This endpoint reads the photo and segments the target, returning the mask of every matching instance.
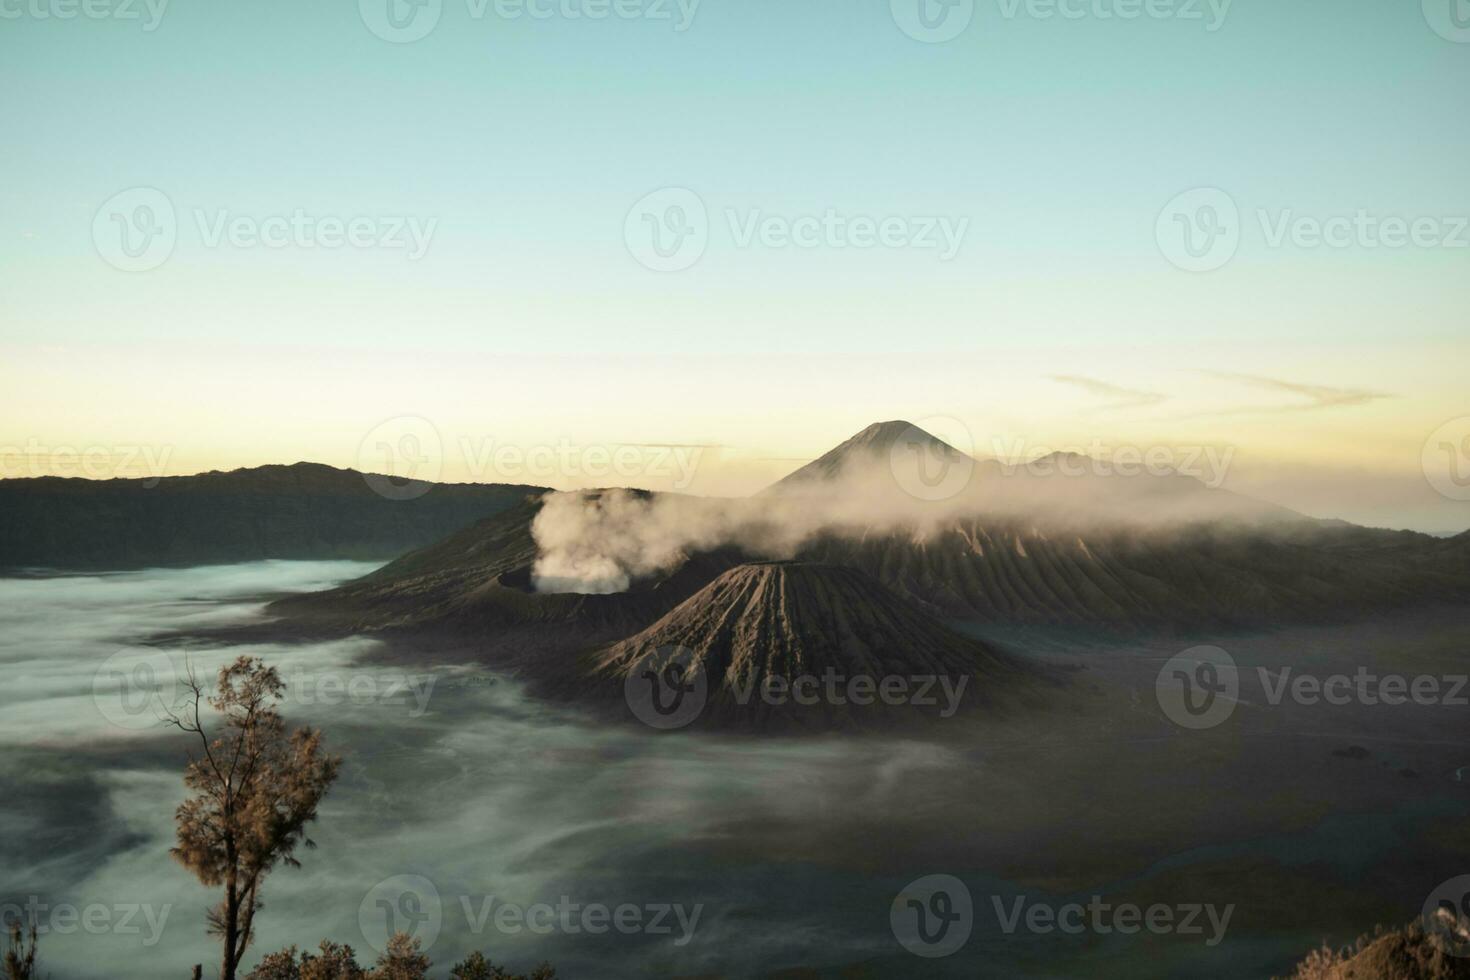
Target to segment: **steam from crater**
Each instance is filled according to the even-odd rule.
[[[624,591],[638,578],[672,570],[691,554],[726,546],[736,546],[755,558],[790,558],[812,537],[822,533],[890,532],[903,527],[922,537],[958,511],[973,508],[973,498],[962,494],[944,501],[925,500],[903,490],[884,460],[847,462],[838,478],[786,485],[750,498],[707,498],[670,494],[651,495],[623,489],[548,493],[531,529],[539,550],[532,577],[536,591],[604,594]]]
[[[1126,473],[1120,468],[1073,453],[1057,453],[1018,465],[973,459],[907,423],[882,423],[871,427],[756,497],[711,498],[614,490],[547,493],[531,529],[539,550],[532,577],[536,591],[604,594],[625,591],[637,579],[673,570],[695,553],[733,545],[754,558],[791,558],[816,536],[828,534],[856,537],[904,533],[921,543],[969,518],[1022,523],[1029,534],[1068,528],[1069,534],[1121,523],[1139,532],[1197,521],[1275,521],[1302,517],[1288,510],[1207,486],[1197,478],[1180,474]]]

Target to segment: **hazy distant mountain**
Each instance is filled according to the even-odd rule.
[[[432,542],[479,519],[510,507],[542,488],[509,485],[435,484],[411,499],[389,499],[375,490],[360,472],[300,462],[153,480],[134,479],[94,480],[50,477],[0,480],[0,568],[45,568],[97,570],[237,562],[260,559],[386,559]]]
[[[1188,523],[1216,520],[1273,524],[1310,520],[1296,511],[1205,484],[1198,477],[1176,472],[1131,472],[1107,460],[1096,460],[1075,452],[1058,451],[1027,461],[971,457],[909,421],[876,422],[763,491],[768,494],[841,497],[856,495],[876,499],[914,515],[983,514],[992,520],[1009,515],[1056,523],[1087,524],[1109,521],[1130,524]]]
[[[870,425],[821,456],[790,474],[763,492],[777,492],[803,489],[815,483],[825,483],[841,477],[856,460],[885,463],[897,455],[911,453],[929,457],[935,461],[957,463],[967,460],[965,454],[924,430],[906,421],[893,420]]]
[[[1169,472],[1117,475],[1102,461],[1060,452],[1023,467],[971,459],[911,423],[895,421],[869,427],[766,491],[803,494],[840,508],[849,484],[860,494],[889,493],[902,512],[928,519],[921,534],[886,521],[824,532],[798,553],[806,559],[864,569],[901,594],[947,616],[997,623],[1074,623],[1203,626],[1316,618],[1336,610],[1470,599],[1470,534],[1444,543],[1421,534],[1364,528],[1338,521],[1318,521],[1273,504],[1207,486],[1192,476]],[[927,493],[926,476],[937,483],[954,466],[966,467],[947,498],[904,504],[903,496]]]

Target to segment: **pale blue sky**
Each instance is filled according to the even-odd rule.
[[[969,29],[948,44],[919,44],[898,31],[885,3],[704,0],[683,34],[668,22],[471,19],[466,0],[447,0],[437,29],[415,44],[388,44],[366,30],[355,3],[173,1],[151,34],[136,21],[0,20],[8,92],[0,117],[10,138],[2,188],[5,340],[207,339],[212,315],[202,304],[144,317],[129,308],[168,284],[238,309],[222,323],[229,340],[302,340],[301,324],[276,314],[281,301],[342,302],[353,317],[313,320],[312,338],[339,344],[401,343],[402,291],[431,314],[412,326],[417,339],[478,347],[712,349],[892,345],[894,337],[851,330],[846,313],[895,312],[922,292],[934,309],[902,329],[908,346],[981,346],[1010,321],[1042,340],[1108,339],[1126,325],[1195,338],[1300,337],[1454,336],[1470,283],[1463,254],[1269,255],[1245,242],[1231,286],[1273,288],[1283,274],[1310,290],[1363,291],[1371,318],[1354,301],[1293,316],[1289,327],[1242,294],[1222,309],[1213,283],[1179,283],[1153,244],[1153,216],[1174,193],[1204,184],[1227,188],[1241,205],[1324,213],[1365,208],[1406,215],[1470,211],[1470,134],[1459,103],[1470,88],[1470,48],[1435,36],[1417,4],[1332,0],[1234,3],[1217,32],[1201,21],[1004,18],[999,0],[980,1]],[[170,266],[136,283],[91,260],[90,215],[107,196],[132,185],[158,186],[182,209],[414,214],[440,221],[422,262],[285,262],[310,283],[276,280],[273,256],[204,249],[188,222]],[[723,208],[965,215],[972,221],[960,256],[945,265],[929,256],[729,253]],[[687,276],[649,276],[622,248],[622,217],[637,198],[666,184],[694,188],[708,203],[717,225],[709,254]],[[610,337],[580,301],[558,309],[569,292],[600,296],[643,324],[637,335]],[[1385,323],[1376,296],[1420,297],[1415,323]],[[1056,305],[1056,282],[1087,293],[1089,314]],[[1040,310],[1010,310],[996,295],[1034,291]],[[762,315],[769,302],[801,309],[799,340],[784,315]],[[1147,307],[1151,293],[1163,293],[1168,323]],[[379,317],[361,295],[388,291]],[[1178,322],[1195,298],[1205,310]],[[678,321],[656,316],[672,302]]]

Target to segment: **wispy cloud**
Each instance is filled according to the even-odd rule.
[[[1168,396],[1163,394],[1124,387],[1085,376],[1073,375],[1050,375],[1051,380],[1077,387],[1099,398],[1106,399],[1106,403],[1097,407],[1105,409],[1133,408],[1151,406],[1167,400]]]
[[[1212,371],[1207,373],[1214,377],[1237,382],[1261,389],[1294,396],[1306,400],[1284,404],[1257,406],[1241,406],[1217,410],[1201,414],[1209,415],[1290,413],[1359,405],[1397,396],[1388,393],[1358,388],[1345,388],[1308,384],[1255,375]]]

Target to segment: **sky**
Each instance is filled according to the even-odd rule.
[[[708,493],[749,493],[877,419],[926,420],[983,454],[1048,448],[1232,450],[1227,485],[1318,515],[1442,533],[1470,528],[1470,412],[1462,373],[1470,348],[1470,185],[1461,94],[1470,89],[1470,9],[1460,0],[1389,4],[1359,0],[848,0],[379,0],[230,4],[209,0],[0,0],[0,77],[14,96],[0,102],[0,475],[168,475],[300,459],[363,467],[410,434],[438,477],[572,486],[619,482]],[[673,445],[698,455],[692,476],[657,459]],[[623,446],[639,459],[610,474],[596,461]],[[494,449],[557,452],[549,469]]]

